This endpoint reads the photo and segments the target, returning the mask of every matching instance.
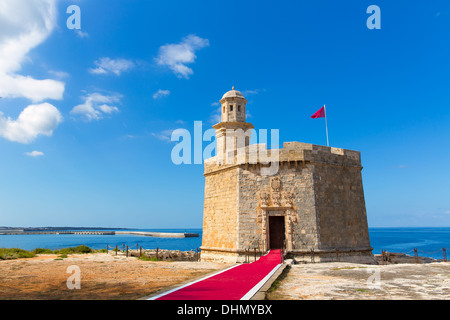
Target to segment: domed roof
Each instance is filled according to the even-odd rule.
[[[227,92],[223,95],[222,99],[226,98],[230,98],[235,97],[244,98],[244,97],[240,91],[234,89],[234,85],[231,90]]]

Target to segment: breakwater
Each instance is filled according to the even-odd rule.
[[[199,237],[199,233],[178,233],[158,232],[137,231],[116,231],[115,234],[132,235],[148,236],[153,237],[174,238],[182,238]]]
[[[184,238],[199,237],[199,233],[178,233],[158,232],[136,231],[14,231],[10,232],[6,231],[0,231],[0,235],[44,235],[48,234],[65,235],[133,235],[153,237],[168,238]]]

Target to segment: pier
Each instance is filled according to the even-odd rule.
[[[16,231],[12,232],[4,231],[0,231],[0,235],[37,235],[58,234],[62,234],[60,235],[68,234],[89,235],[115,235],[115,231],[22,231],[24,232]]]
[[[66,235],[70,234],[83,235],[114,235],[118,234],[123,235],[133,235],[154,237],[169,238],[182,238],[199,237],[199,233],[175,233],[157,232],[135,231],[12,231],[0,230],[0,235],[44,235],[49,234]]]
[[[175,233],[155,232],[148,232],[142,231],[144,232],[136,231],[117,231],[114,233],[119,234],[137,235],[144,236],[154,237],[175,238],[184,238],[195,237],[199,237],[199,234],[195,233]]]

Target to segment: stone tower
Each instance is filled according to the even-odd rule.
[[[215,125],[217,145],[217,155],[205,161],[205,187],[202,248],[201,259],[207,261],[242,262],[247,249],[265,252],[270,249],[285,248],[287,253],[296,260],[306,262],[343,261],[363,263],[375,263],[370,245],[361,172],[360,152],[297,142],[286,142],[281,149],[267,149],[265,145],[249,145],[249,132],[254,126],[245,121],[246,100],[241,93],[233,88],[221,98],[222,121]],[[263,154],[276,154],[270,159],[275,159],[277,171],[268,175],[264,168],[268,164],[262,161]]]
[[[212,127],[216,130],[217,154],[220,163],[226,162],[228,153],[234,151],[238,148],[248,146],[250,142],[250,130],[254,128],[252,124],[246,122],[246,107],[247,101],[240,91],[235,90],[233,85],[233,89],[225,93],[220,101],[221,105],[221,122]]]

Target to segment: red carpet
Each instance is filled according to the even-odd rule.
[[[265,277],[280,263],[280,250],[271,250],[267,255],[263,256],[258,260],[249,264],[242,264],[218,274],[161,296],[157,297],[156,300],[239,300],[243,297]]]

